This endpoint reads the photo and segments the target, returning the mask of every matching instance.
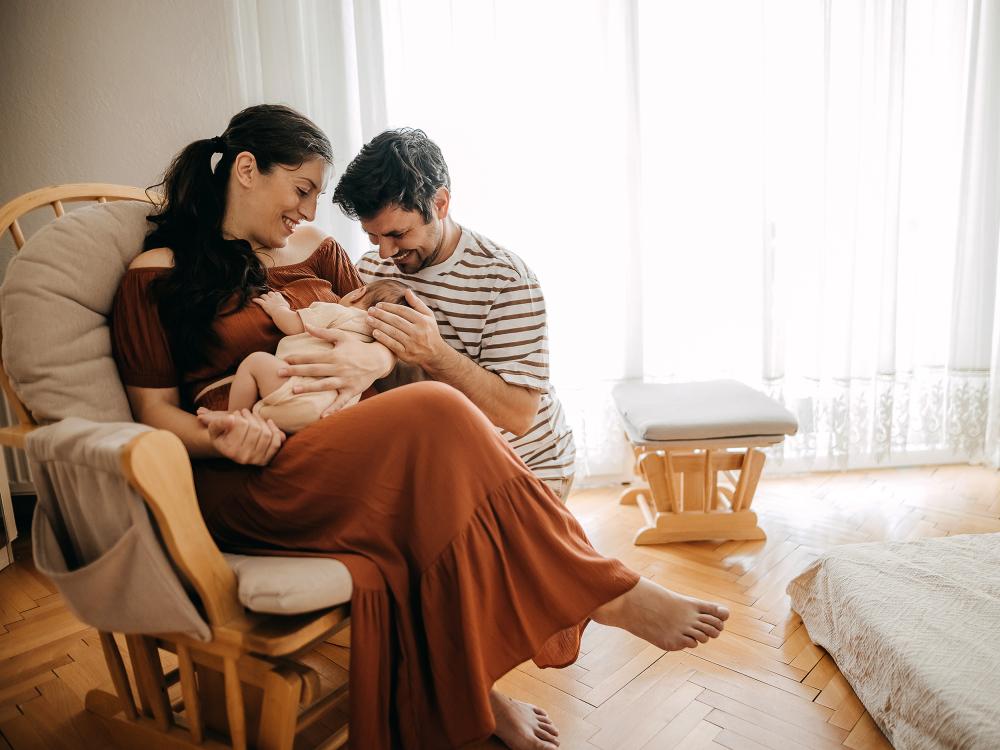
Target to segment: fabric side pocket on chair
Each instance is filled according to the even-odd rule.
[[[70,609],[81,621],[102,631],[129,633],[183,633],[199,640],[208,640],[210,633],[206,624],[176,579],[161,574],[165,561],[162,550],[152,549],[138,526],[133,524],[113,545],[97,558],[71,571],[47,515],[36,507],[32,525],[32,540],[36,568],[53,581]]]

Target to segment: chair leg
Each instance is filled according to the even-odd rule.
[[[294,744],[300,696],[302,691],[302,682],[300,676],[293,672],[276,668],[267,676],[263,694],[263,701],[257,738],[257,746],[259,750],[292,750]]]
[[[107,667],[120,702],[127,718],[134,721],[138,716],[135,700],[121,654],[113,634],[106,632],[100,632],[99,635]]]
[[[228,734],[228,721],[225,709],[225,692],[223,676],[221,672],[196,662],[194,666],[201,701],[202,717],[203,723],[206,728],[222,735]]]
[[[132,662],[141,701],[146,714],[152,713],[157,726],[162,732],[167,732],[173,723],[173,717],[158,651],[150,637],[138,635],[126,635],[126,640]]]
[[[226,707],[233,750],[247,750],[247,741],[246,724],[242,688],[235,657],[224,657],[224,676]]]
[[[180,674],[182,695],[185,707],[185,713],[192,739],[195,744],[202,744],[204,737],[204,725],[202,717],[200,697],[193,664],[188,646],[184,644],[178,644],[177,648],[178,666]]]

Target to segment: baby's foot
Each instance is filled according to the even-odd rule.
[[[622,628],[667,651],[691,648],[719,636],[730,613],[725,606],[677,594],[643,577],[633,589],[599,608],[593,613],[592,618],[597,622]]]
[[[496,723],[495,735],[511,750],[550,750],[559,746],[558,731],[544,710],[524,702],[515,700],[493,689],[490,694],[490,700]]]

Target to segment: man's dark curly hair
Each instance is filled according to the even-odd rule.
[[[383,132],[370,141],[350,163],[335,189],[333,201],[348,216],[355,219],[371,219],[385,207],[396,205],[408,211],[419,210],[426,222],[430,222],[434,214],[434,196],[440,187],[450,188],[450,178],[447,165],[439,148],[421,129],[401,128]]]

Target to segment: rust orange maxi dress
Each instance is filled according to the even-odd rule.
[[[245,467],[220,459],[193,462],[198,494],[207,525],[224,549],[288,550],[325,555],[344,561],[353,576],[350,689],[351,746],[357,750],[453,748],[488,737],[495,727],[487,695],[495,680],[529,657],[541,666],[563,666],[575,661],[588,614],[636,585],[638,574],[594,551],[577,521],[527,468],[478,409],[464,395],[444,384],[423,382],[368,398],[291,436],[267,467]],[[177,373],[148,286],[164,269],[142,268],[127,271],[116,297],[112,321],[114,350],[124,384],[146,387],[179,387],[185,404],[207,383],[233,373],[244,356],[258,350],[274,351],[281,333],[254,303],[215,321],[224,347],[197,373]],[[332,301],[361,284],[345,252],[329,238],[305,262],[268,270],[268,282],[298,309],[318,300]],[[227,393],[215,388],[201,405],[225,409]]]

